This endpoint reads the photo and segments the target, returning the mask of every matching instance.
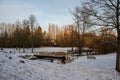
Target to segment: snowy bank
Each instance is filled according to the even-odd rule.
[[[0,80],[120,80],[120,74],[115,71],[115,62],[116,54],[101,55],[97,55],[95,60],[93,59],[87,59],[86,56],[79,57],[79,58],[75,60],[71,63],[63,65],[63,64],[50,63],[50,61],[40,60],[32,60],[24,59],[17,56],[19,56],[25,54],[23,53],[8,53],[10,52],[6,49],[4,50],[7,52],[0,52]],[[20,61],[24,61],[23,63]]]

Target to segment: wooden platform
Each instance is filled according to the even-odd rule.
[[[66,63],[69,63],[70,62],[70,58],[66,53],[62,52],[39,52],[41,53],[36,53],[32,56],[34,56],[40,59],[45,59],[56,60],[54,59],[59,60],[62,61],[60,60],[65,60]]]
[[[61,59],[62,61],[63,57],[63,56],[58,55],[60,56],[50,55],[39,55],[41,54],[38,55],[34,54],[34,56],[39,58],[42,59],[46,58],[51,59]]]
[[[35,53],[34,56],[42,59],[46,58],[53,59],[62,59],[64,55],[65,57],[66,53],[62,52],[38,52],[40,53]]]

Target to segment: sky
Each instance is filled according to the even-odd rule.
[[[56,25],[60,26],[68,24],[72,24],[74,23],[73,19],[73,15],[70,12],[70,10],[73,10],[76,6],[80,6],[80,4],[81,0],[0,0],[0,23],[4,22],[7,23],[15,23],[16,21],[17,20],[22,21],[24,19],[28,19],[28,18],[31,14],[35,15],[35,16],[37,20],[36,24],[37,23],[41,26],[43,30],[47,30],[48,25],[51,24],[58,24]]]

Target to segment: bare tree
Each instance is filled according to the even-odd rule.
[[[24,19],[23,22],[23,26],[24,28],[28,26],[29,22],[28,20]],[[23,52],[25,52],[25,41],[26,43],[25,37],[22,43],[23,47]],[[23,31],[22,35],[24,38],[25,32],[25,31]],[[23,28],[23,30],[24,30],[24,29]]]
[[[89,13],[86,13],[92,15],[93,19],[93,21],[92,19],[94,25],[101,26],[107,26],[107,27],[116,29],[117,35],[117,48],[116,63],[116,69],[119,73],[120,71],[120,0],[90,0],[87,2],[89,5]]]
[[[88,6],[85,4],[83,4],[82,7],[76,7],[74,12],[73,13],[75,20],[76,23],[78,28],[78,44],[79,50],[78,48],[79,52],[79,55],[81,55],[82,51],[82,49],[84,46],[85,39],[83,38],[86,36],[84,36],[86,32],[87,32],[92,25],[87,23],[90,22],[90,16],[91,15],[87,14],[84,13],[88,13]],[[81,36],[80,37],[80,35],[81,35]]]
[[[32,54],[33,52],[34,45],[33,42],[33,28],[35,24],[36,20],[36,18],[32,13],[29,17],[29,21],[31,28],[32,31],[31,36],[31,40],[32,50]]]
[[[78,36],[77,34],[78,38],[78,42],[77,40],[78,46],[78,55],[82,54],[81,53],[80,40],[80,23],[79,12],[79,8],[77,6],[72,14],[74,15],[74,19],[78,29]]]

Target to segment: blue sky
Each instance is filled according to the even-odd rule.
[[[28,19],[28,17],[30,14],[34,14],[37,20],[37,21],[42,28],[43,30],[47,30],[48,24],[51,23],[58,24],[58,26],[61,26],[66,24],[70,24],[74,23],[73,19],[71,18],[73,17],[69,10],[69,9],[73,10],[75,6],[80,6],[80,4],[81,0],[0,0],[0,23],[2,22],[11,23],[15,23],[16,20],[18,20],[22,21],[24,19]]]

